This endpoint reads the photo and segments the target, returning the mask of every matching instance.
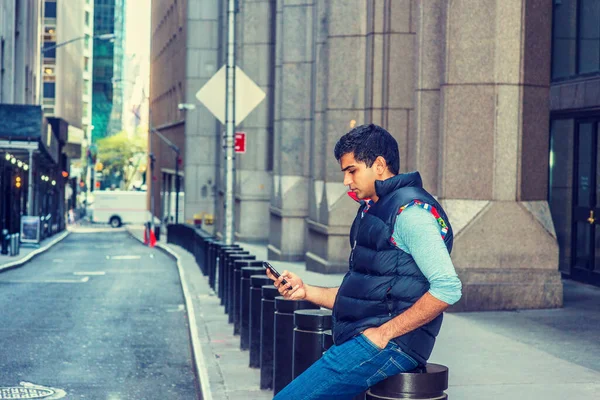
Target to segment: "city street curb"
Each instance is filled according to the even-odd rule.
[[[65,231],[57,238],[52,241],[46,245],[35,250],[26,256],[18,260],[0,266],[0,272],[4,272],[21,266],[25,264],[38,255],[43,253],[52,247],[59,242],[66,238],[71,232],[69,231]]]
[[[190,332],[189,332],[192,344],[192,349],[195,367],[197,373],[200,389],[200,400],[212,400],[212,394],[210,388],[208,373],[204,359],[204,357],[199,339],[199,335],[195,315],[195,311],[186,278],[179,255],[169,248],[161,243],[156,243],[157,248],[176,260],[185,301]],[[127,232],[135,239],[143,243],[143,240],[138,237],[127,228]]]

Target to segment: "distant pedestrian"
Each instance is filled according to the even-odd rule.
[[[68,212],[68,221],[71,225],[75,223],[75,214],[73,209],[71,207]]]
[[[334,152],[344,174],[343,184],[349,187],[349,195],[361,204],[350,232],[351,251],[348,270],[340,287],[326,288],[306,284],[295,274],[285,271],[278,280],[267,270],[267,274],[284,297],[295,300],[304,299],[333,310],[333,333],[334,345],[319,360],[276,395],[274,399],[350,399],[386,377],[410,370],[426,363],[432,351],[436,337],[441,327],[443,311],[460,299],[462,286],[450,257],[453,241],[453,232],[447,216],[439,203],[422,186],[422,180],[418,172],[399,174],[399,154],[397,142],[385,129],[372,124],[356,127],[339,139]],[[288,282],[282,286],[283,278]]]

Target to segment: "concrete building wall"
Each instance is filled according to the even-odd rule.
[[[181,155],[182,160],[180,176],[183,176],[183,168],[186,159],[185,124],[185,116],[178,108],[178,104],[184,101],[186,94],[186,83],[187,25],[186,15],[187,7],[187,0],[174,1],[153,0],[151,18],[151,42],[150,63],[151,73],[149,102],[150,112],[150,125],[182,150]],[[159,218],[163,218],[161,198],[163,174],[173,175],[175,171],[176,154],[158,135],[150,133],[149,138],[149,150],[156,158],[153,175],[149,167],[147,173],[148,207],[152,208],[151,195],[154,199],[154,215]],[[181,191],[185,190],[185,177],[181,179]]]
[[[558,246],[547,200],[548,191],[549,93],[552,5],[544,0],[500,1],[473,4],[461,1],[450,1],[446,9],[445,40],[445,71],[441,87],[440,168],[438,191],[443,204],[453,221],[455,236],[453,260],[463,283],[463,299],[454,309],[469,310],[553,307],[562,305],[562,285],[558,271]]]
[[[42,0],[19,0],[15,1],[0,1],[0,64],[0,103],[15,104],[38,104],[40,96],[40,65],[41,59],[39,50],[42,21]]]
[[[269,205],[271,194],[271,187],[273,119],[274,62],[275,4],[272,0],[241,0],[239,4],[237,31],[237,65],[266,93],[266,97],[238,126],[235,130],[247,133],[246,153],[236,155],[235,216],[235,235],[238,241],[267,242],[269,234]]]
[[[311,133],[313,126],[314,103],[312,96],[312,86],[305,84],[313,79],[314,54],[313,25],[314,4],[311,0],[300,4],[293,1],[279,0],[277,4],[276,37],[274,116],[274,144],[273,193],[270,210],[269,243],[269,259],[296,261],[304,259],[306,229],[306,219],[308,215],[311,143]]]
[[[55,71],[56,81],[56,93],[53,116],[63,119],[73,126],[82,129],[82,110],[83,76],[84,70],[83,59],[85,40],[77,40],[56,49],[56,67]],[[57,0],[56,36],[57,43],[62,43],[75,38],[83,37],[85,33],[84,2],[73,2],[62,0]]]
[[[201,0],[188,0],[186,16],[187,20],[187,26],[185,92],[185,97],[181,99],[181,103],[196,104],[196,109],[180,111],[185,120],[185,171],[186,181],[185,204],[185,220],[192,220],[196,214],[202,217],[214,215],[215,211],[216,194],[219,158],[221,124],[207,109],[199,104],[195,96],[200,89],[217,71],[221,66],[219,61],[220,10],[217,2],[208,2]],[[204,225],[204,229],[214,232],[214,225]]]

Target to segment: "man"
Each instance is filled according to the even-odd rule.
[[[305,299],[333,311],[333,337],[335,345],[326,352],[322,358],[278,393],[275,399],[349,399],[389,376],[424,365],[429,357],[442,322],[442,312],[461,298],[462,287],[449,255],[453,241],[453,233],[446,214],[438,202],[424,189],[418,172],[399,174],[399,154],[397,142],[385,129],[372,124],[356,127],[339,139],[334,151],[344,176],[343,183],[350,188],[349,195],[361,204],[350,232],[352,250],[349,261],[349,269],[340,287],[324,288],[306,284],[296,275],[285,270],[278,280],[267,269],[267,274],[284,297],[295,300]]]

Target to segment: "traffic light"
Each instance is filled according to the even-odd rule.
[[[21,179],[20,175],[19,177],[18,175],[15,179],[15,184],[16,188],[20,188],[22,184]]]

